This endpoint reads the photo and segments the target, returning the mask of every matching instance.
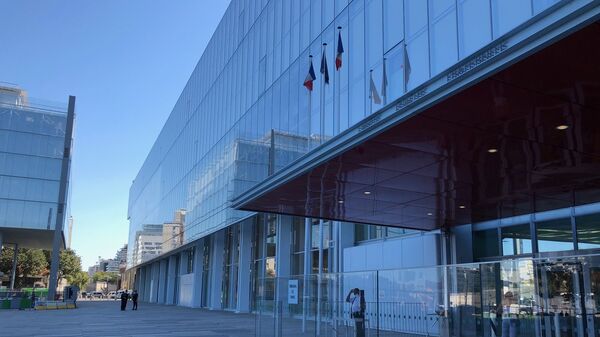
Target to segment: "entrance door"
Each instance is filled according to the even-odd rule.
[[[587,333],[586,297],[586,283],[589,287],[590,282],[584,282],[586,275],[589,281],[590,271],[584,273],[583,267],[580,262],[554,262],[550,263],[541,263],[537,265],[537,283],[539,298],[539,305],[536,328],[539,336],[548,337],[588,337],[595,336],[592,329],[591,334]]]

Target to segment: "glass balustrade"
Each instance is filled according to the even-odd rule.
[[[256,336],[266,337],[323,336],[496,336],[582,337],[600,336],[600,254],[573,257],[509,259],[495,262],[396,270],[283,277],[262,279],[256,293]],[[361,307],[365,334],[356,331],[356,315],[352,315],[352,304],[347,301],[348,292],[357,287],[365,300]]]

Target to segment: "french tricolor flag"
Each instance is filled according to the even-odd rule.
[[[310,65],[308,73],[306,77],[303,85],[310,91],[314,90],[313,89],[313,82],[316,78],[312,61],[312,55],[310,58]]]
[[[344,50],[341,35],[341,30],[338,35],[337,52],[335,63],[336,65],[336,70],[339,70],[342,66],[342,55],[344,52]],[[341,27],[338,27],[338,29],[341,29]]]

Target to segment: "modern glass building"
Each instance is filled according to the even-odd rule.
[[[71,143],[74,113],[74,97],[70,97],[69,104],[51,103],[29,98],[27,92],[15,86],[0,86],[0,246],[9,244],[21,248],[37,248],[57,251],[65,248],[65,237],[63,227],[68,211],[67,197],[69,188],[69,172],[71,156]],[[14,276],[11,276],[11,288],[14,283]]]
[[[136,234],[149,224],[172,224],[174,211],[185,210],[182,231],[172,238],[181,244],[158,257],[130,266],[130,286],[138,288],[144,301],[258,313],[257,336],[330,335],[353,323],[343,299],[350,288],[358,287],[366,292],[368,329],[391,332],[446,336],[539,335],[599,336],[600,256],[600,187],[598,177],[600,86],[600,1],[589,0],[293,0],[271,1],[233,0],[130,189],[130,251],[135,251]]]

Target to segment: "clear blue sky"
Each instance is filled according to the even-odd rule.
[[[99,256],[112,258],[118,248],[128,241],[127,207],[129,187],[226,9],[230,0],[113,0],[93,1],[71,0],[0,0],[0,81],[14,83],[29,92],[30,97],[66,102],[68,95],[77,96],[76,112],[75,149],[72,166],[72,180],[71,210],[75,220],[72,247],[82,256],[84,269],[93,264]]]

